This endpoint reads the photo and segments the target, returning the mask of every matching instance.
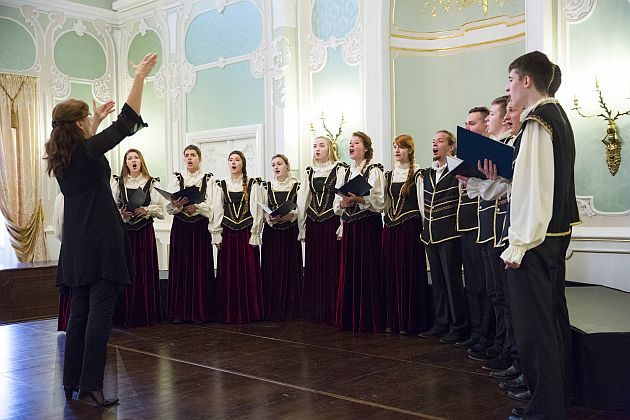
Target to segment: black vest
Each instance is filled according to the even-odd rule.
[[[418,193],[416,185],[417,178],[422,176],[422,170],[417,170],[414,174],[411,181],[410,187],[406,196],[401,196],[401,191],[405,183],[403,182],[392,183],[393,172],[389,171],[385,173],[386,183],[385,192],[391,204],[388,209],[384,217],[385,226],[395,226],[413,218],[421,218],[420,210],[418,206]]]
[[[271,210],[274,210],[287,201],[292,201],[297,204],[297,192],[299,188],[299,182],[294,183],[290,191],[274,191],[271,182],[265,182],[265,187],[267,192],[268,206]],[[276,223],[268,226],[274,229],[284,230],[296,225],[297,221]]]
[[[329,189],[336,186],[337,176],[337,171],[339,167],[348,167],[344,162],[338,162],[333,167],[327,177],[320,177],[314,178],[314,171],[312,167],[307,167],[306,170],[308,177],[309,186],[311,193],[311,198],[309,206],[306,211],[307,216],[312,220],[316,222],[324,221],[334,216],[334,211],[333,206],[335,194]]]
[[[126,189],[123,178],[115,175],[113,177],[118,184],[118,201],[120,208],[125,207],[128,203],[128,197],[136,190],[130,189]],[[151,217],[146,218],[142,217],[132,216],[130,220],[124,223],[125,229],[136,231],[148,225],[153,223],[153,218]],[[146,196],[145,201],[142,206],[145,207],[151,203],[150,191],[154,180],[159,182],[159,178],[151,178],[150,176],[148,181],[147,181],[142,189]]]
[[[460,190],[459,200],[457,210],[457,230],[461,232],[464,231],[471,231],[478,228],[478,217],[477,213],[479,205],[480,199],[479,197],[475,198],[468,198],[466,187],[462,186]]]
[[[563,236],[570,235],[572,226],[580,223],[579,214],[576,201],[574,176],[575,150],[574,134],[566,114],[556,99],[550,99],[541,103],[527,116],[517,137],[514,144],[514,152],[513,167],[517,159],[523,134],[527,124],[539,124],[551,135],[552,139],[554,166],[554,184],[552,216],[547,229],[547,236]],[[504,232],[506,239],[510,221],[509,216],[511,208],[508,207]]]
[[[353,206],[345,209],[344,210],[341,216],[342,221],[346,223],[350,223],[357,220],[367,217],[381,214],[370,210],[364,209],[360,209],[359,205],[356,202]],[[363,176],[366,180],[369,179],[370,172],[373,170],[378,170],[383,171],[383,166],[379,163],[376,163],[366,166],[362,175],[356,175],[359,176]],[[347,183],[350,179],[350,169],[348,168],[345,175],[344,183]]]
[[[448,168],[445,168],[439,183],[436,183],[436,171],[431,168],[425,170],[425,175],[423,180],[424,192],[424,214],[423,227],[421,237],[423,243],[428,244],[442,242],[460,237],[457,227],[457,212],[459,201],[459,182],[456,177],[448,172]]]
[[[182,221],[187,222],[193,223],[201,220],[205,216],[199,214],[192,216],[188,215],[185,211],[181,211],[173,215],[178,219]],[[200,189],[201,194],[206,198],[207,187],[208,189],[208,183],[213,174],[208,172],[202,179],[202,185]],[[185,188],[184,183],[184,179],[180,172],[175,172],[174,174],[178,180],[180,190],[183,190]]]
[[[223,201],[224,215],[221,225],[232,230],[241,230],[253,225],[253,217],[250,211],[250,206],[252,187],[257,181],[253,178],[249,178],[247,182],[248,199],[246,202],[243,198],[243,192],[229,192],[227,188],[227,184],[225,180],[219,181],[219,185],[222,190],[224,199]]]

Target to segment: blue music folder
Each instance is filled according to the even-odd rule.
[[[474,176],[479,175],[477,168],[477,162],[483,163],[484,159],[490,160],[496,165],[498,175],[506,179],[511,180],[513,176],[513,161],[514,147],[473,132],[458,126],[457,129],[457,157],[465,162],[461,165],[460,174],[466,176]],[[449,166],[449,171],[456,172],[459,167],[453,171]],[[466,174],[469,170],[473,173]]]

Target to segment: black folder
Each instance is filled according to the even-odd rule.
[[[331,187],[330,186],[330,190],[339,195],[347,196],[351,193],[357,196],[368,196],[372,187],[363,175],[358,175],[339,188]]]
[[[128,197],[128,202],[126,206],[127,211],[132,212],[139,208],[143,206],[146,200],[147,196],[140,187],[132,192]]]
[[[266,205],[258,201],[258,203],[263,210],[273,218],[284,216],[297,208],[297,204],[292,201],[286,201],[279,206],[274,210],[273,210]]]
[[[201,203],[205,200],[205,196],[201,192],[198,187],[190,186],[178,191],[171,193],[165,190],[155,187],[156,191],[162,195],[166,199],[170,201],[176,200],[182,198],[188,198],[188,204],[197,204]]]
[[[513,176],[513,162],[514,148],[511,146],[484,136],[478,134],[458,126],[457,129],[457,157],[465,162],[452,170],[450,166],[448,170],[456,175],[473,176],[486,179],[477,169],[477,163],[481,161],[482,165],[485,159],[491,160],[496,165],[498,176],[511,180]]]

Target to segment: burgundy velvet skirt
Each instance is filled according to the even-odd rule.
[[[72,294],[69,290],[67,293],[60,293],[59,296],[58,321],[58,331],[66,331],[67,325],[71,310]]]
[[[409,333],[423,331],[431,327],[432,323],[432,313],[428,283],[426,260],[424,246],[420,239],[421,221],[418,217],[406,221],[398,225],[390,227],[385,226],[382,233],[382,252],[381,269],[383,282],[386,288],[386,327],[392,331],[396,331]]]
[[[263,307],[264,319],[276,322],[280,321],[300,319],[302,311],[302,244],[297,240],[298,232],[297,223],[286,229],[275,229],[265,224],[263,235],[263,243],[261,253],[262,284],[263,290]]]
[[[173,321],[193,322],[209,321],[213,319],[215,309],[213,304],[215,289],[214,266],[211,236],[208,230],[208,219],[203,218],[195,222],[184,222],[174,217],[170,238],[169,273],[169,278],[167,298],[167,316]]]
[[[154,325],[161,321],[161,301],[159,272],[155,234],[152,223],[136,231],[131,230],[127,231],[131,246],[132,259],[134,264],[135,274],[131,279],[131,286],[119,293],[118,301],[114,312],[113,327],[137,327]]]
[[[338,216],[334,216],[324,221],[316,222],[307,217],[306,223],[305,258],[303,298],[303,314],[305,320],[314,323],[330,325],[335,325],[336,307],[339,279],[340,243],[335,235],[341,221]]]
[[[384,331],[385,290],[382,284],[380,271],[382,220],[381,214],[376,214],[348,223],[344,223],[341,245],[341,257],[337,307],[336,325],[342,330],[350,330],[360,332],[380,332]]]
[[[239,230],[234,230],[224,227],[222,244],[218,256],[217,299],[218,321],[228,323],[245,323],[263,319],[262,292],[262,278],[259,259],[260,253],[258,247],[249,246],[250,228]]]

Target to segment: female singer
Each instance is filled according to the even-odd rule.
[[[297,209],[274,219],[265,213],[266,226],[263,232],[262,260],[264,320],[281,321],[301,318],[302,260],[302,246],[298,239],[297,214]],[[299,185],[296,179],[289,176],[290,165],[287,156],[278,153],[272,159],[271,165],[274,173],[274,179],[264,184],[262,200],[270,209],[274,210],[287,201],[296,202]]]
[[[424,331],[431,326],[429,319],[431,313],[425,253],[423,244],[420,240],[421,224],[421,209],[423,205],[422,187],[423,183],[421,169],[414,161],[414,139],[409,135],[404,134],[396,137],[393,144],[393,148],[395,163],[394,170],[385,173],[385,226],[382,233],[382,280],[386,290],[386,332],[398,331],[402,335],[412,332]]]
[[[88,104],[75,99],[64,100],[55,106],[52,113],[52,132],[46,145],[47,173],[55,176],[64,196],[64,210],[63,239],[60,251],[56,285],[61,288],[72,288],[72,307],[66,333],[63,382],[66,398],[71,399],[75,390],[80,389],[79,398],[91,400],[100,406],[108,407],[117,403],[117,399],[107,400],[102,393],[105,364],[113,312],[119,290],[130,284],[131,253],[126,232],[112,196],[109,181],[111,174],[110,166],[104,154],[146,125],[140,116],[142,93],[145,79],[157,61],[157,54],[147,54],[138,65],[133,65],[134,80],[127,100],[115,122],[99,134],[95,134],[99,124],[114,110],[114,101],[109,101],[98,108],[94,102],[94,117],[90,116]]]
[[[167,300],[167,315],[173,323],[188,322],[203,322],[212,320],[216,309],[213,305],[215,282],[212,244],[218,244],[220,236],[220,217],[212,211],[219,197],[214,178],[212,173],[203,173],[200,167],[201,151],[196,145],[188,145],[184,150],[184,161],[187,168],[181,173],[175,172],[171,191],[182,190],[189,187],[196,187],[203,198],[197,203],[189,202],[187,198],[172,199],[167,205],[167,212],[174,215],[170,238],[169,277]]]
[[[262,300],[262,278],[260,267],[259,246],[261,242],[262,218],[261,209],[259,205],[260,195],[258,183],[254,178],[248,178],[245,155],[239,151],[232,151],[228,157],[230,176],[226,179],[219,182],[221,200],[215,210],[216,214],[222,216],[222,238],[219,242],[217,293],[218,320],[227,323],[245,323],[262,319],[263,315]]]
[[[346,164],[337,160],[335,145],[329,137],[317,137],[313,143],[313,165],[306,168],[302,175],[298,195],[298,216],[299,238],[305,245],[305,260],[303,298],[303,312],[305,320],[334,326],[337,299],[340,246],[337,237],[337,232],[340,227],[340,218],[333,211],[334,193],[330,190],[342,176]]]
[[[335,213],[342,217],[343,225],[341,245],[341,256],[336,323],[341,330],[348,329],[360,332],[382,332],[384,328],[383,323],[385,291],[381,284],[380,261],[381,257],[382,213],[385,207],[384,196],[384,186],[385,182],[381,163],[371,163],[373,156],[372,141],[367,134],[360,131],[353,133],[349,148],[349,154],[354,163],[345,171],[345,176],[337,181],[338,188],[357,176],[363,176],[372,187],[367,196],[362,197],[352,194],[348,196],[336,196],[334,202]]]
[[[162,196],[153,187],[160,187],[159,180],[150,176],[143,157],[140,151],[136,149],[130,149],[124,154],[122,169],[119,177],[115,177],[112,186],[113,195],[118,205],[130,240],[135,272],[131,286],[119,294],[117,306],[115,310],[113,324],[119,327],[135,327],[153,325],[161,321],[161,300],[156,241],[153,225],[153,218],[163,219],[165,202]],[[132,210],[128,205],[132,196],[139,188],[145,198],[142,205]]]

